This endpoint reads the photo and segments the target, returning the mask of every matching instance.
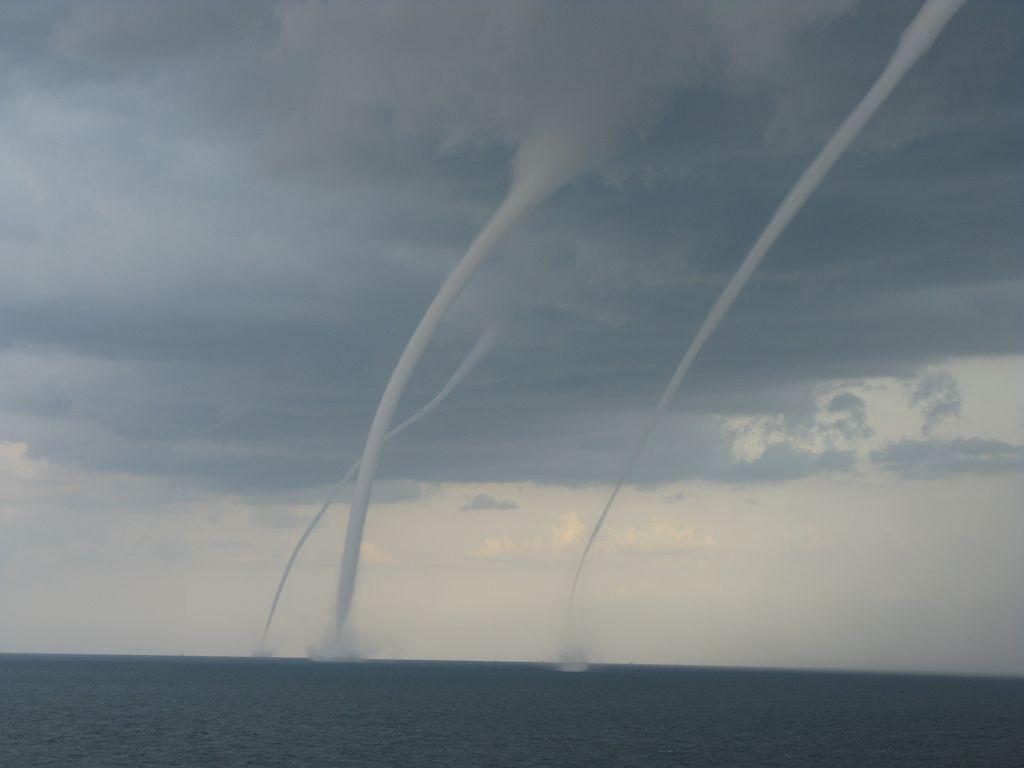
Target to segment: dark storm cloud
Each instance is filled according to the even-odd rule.
[[[749,461],[739,462],[724,470],[716,479],[734,482],[771,482],[797,479],[825,472],[834,472],[847,471],[854,467],[856,456],[853,451],[828,450],[818,453],[800,449],[784,442],[770,444],[757,459]]]
[[[785,190],[879,69],[918,3],[796,3],[784,13],[768,4],[656,6],[638,21],[607,3],[581,26],[569,6],[482,4],[81,3],[8,7],[0,24],[0,349],[0,438],[28,442],[33,454],[96,469],[163,474],[221,490],[282,490],[327,483],[358,453],[379,388],[436,287],[505,189],[509,156],[538,104],[549,105],[573,77],[626,93],[650,71],[669,95],[640,99],[642,118],[611,158],[538,210],[478,275],[431,348],[399,412],[411,413],[442,384],[488,318],[501,314],[509,336],[437,415],[385,450],[386,475],[434,479],[588,482],[609,476],[632,437],[632,416],[650,406],[707,309]],[[1016,86],[1024,75],[1024,8],[980,1],[969,4],[786,233],[691,373],[670,423],[636,475],[645,483],[700,476],[729,482],[792,478],[849,467],[846,447],[816,454],[782,443],[750,462],[737,462],[719,415],[813,415],[812,389],[818,382],[883,374],[920,380],[921,369],[954,355],[1020,353],[1024,347],[1024,245],[1019,215],[1024,196],[1024,115]],[[830,409],[851,440],[864,435],[863,404],[837,394]],[[610,55],[637,56],[637,70],[608,68],[584,54],[605,39],[617,41]],[[956,410],[940,391],[918,398],[937,418]],[[659,28],[680,33],[678,53],[658,54]],[[903,470],[884,450],[875,461]]]
[[[89,0],[68,5],[51,29],[49,40],[54,50],[66,58],[108,67],[110,73],[138,74],[140,67],[174,61],[199,53],[207,53],[222,48],[232,39],[250,35],[273,22],[272,3],[247,0],[223,0],[213,3],[196,0],[182,0],[171,5],[157,0],[138,0],[131,2],[116,0]]]
[[[925,419],[921,434],[928,436],[937,424],[948,418],[961,416],[962,398],[956,379],[946,371],[928,371],[915,383],[909,393],[910,404],[920,410]]]

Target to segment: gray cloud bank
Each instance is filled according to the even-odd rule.
[[[933,474],[988,473],[1024,470],[1024,446],[1010,444],[1003,441],[972,438],[967,439],[960,438],[945,441],[936,439],[916,440],[903,440],[890,443],[883,448],[871,453],[871,458],[881,466],[908,476]]]
[[[481,511],[485,510],[504,511],[509,511],[518,509],[519,505],[514,501],[498,498],[486,493],[479,493],[474,496],[465,503],[461,508],[464,511]]]
[[[509,337],[436,419],[384,452],[383,474],[418,479],[583,482],[605,479],[621,458],[621,446],[771,209],[849,106],[873,79],[918,3],[850,3],[657,3],[639,15],[617,3],[597,4],[583,23],[570,5],[521,3],[137,3],[11,4],[0,11],[0,423],[1,439],[28,442],[32,454],[84,468],[170,476],[186,487],[273,495],[330,482],[357,456],[379,391],[412,328],[443,277],[502,195],[513,146],[572,89],[584,89],[600,108],[638,112],[617,153],[557,196],[502,247],[460,300],[412,383],[398,418],[437,389],[493,312],[508,318]],[[1017,88],[1024,73],[1024,10],[1017,4],[976,0],[905,82],[779,244],[695,367],[669,424],[636,474],[643,482],[699,477],[733,482],[806,476],[852,466],[846,445],[813,452],[779,443],[754,460],[736,460],[720,416],[767,413],[812,419],[811,388],[823,381],[879,375],[907,377],[950,356],[1024,352],[1024,269],[1019,211],[1024,200],[1024,113]],[[921,379],[909,396],[927,420],[923,440],[891,444],[871,457],[893,471],[983,471],[1020,465],[1016,447],[933,440],[930,428],[959,411],[958,393],[946,381]],[[865,433],[863,403],[839,394],[826,408],[849,440]]]

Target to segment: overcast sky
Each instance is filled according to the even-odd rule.
[[[399,657],[540,659],[555,656],[572,568],[618,469],[702,318],[785,192],[878,74],[920,3],[825,0],[717,3],[235,2],[86,1],[0,4],[0,651],[250,653],[256,646],[276,579],[299,532],[360,449],[383,385],[432,295],[505,192],[515,147],[538,126],[561,120],[613,135],[592,169],[548,200],[503,241],[441,326],[398,411],[412,414],[439,389],[482,332],[499,329],[499,344],[442,407],[386,447],[368,525],[354,619],[367,654]],[[613,661],[1024,672],[1024,102],[1024,6],[1013,1],[971,0],[904,81],[783,236],[699,359],[608,521],[582,586],[582,622],[592,658]],[[300,561],[271,640],[278,653],[303,655],[318,647],[328,626],[347,507],[339,503]]]

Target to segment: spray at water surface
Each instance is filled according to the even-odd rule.
[[[497,333],[492,330],[485,333],[476,343],[441,390],[426,404],[418,411],[393,429],[387,434],[385,441],[390,440],[413,425],[441,404],[458,385],[492,349],[496,341]],[[359,467],[358,460],[349,467],[328,498],[300,536],[282,572],[267,617],[260,646],[266,656],[267,639],[280,599],[296,559],[310,536],[335,500],[340,491],[351,479]]]

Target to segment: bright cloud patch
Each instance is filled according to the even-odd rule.
[[[369,565],[376,565],[389,564],[394,562],[394,556],[387,551],[383,550],[371,541],[362,541],[360,548],[360,553],[362,561]]]

